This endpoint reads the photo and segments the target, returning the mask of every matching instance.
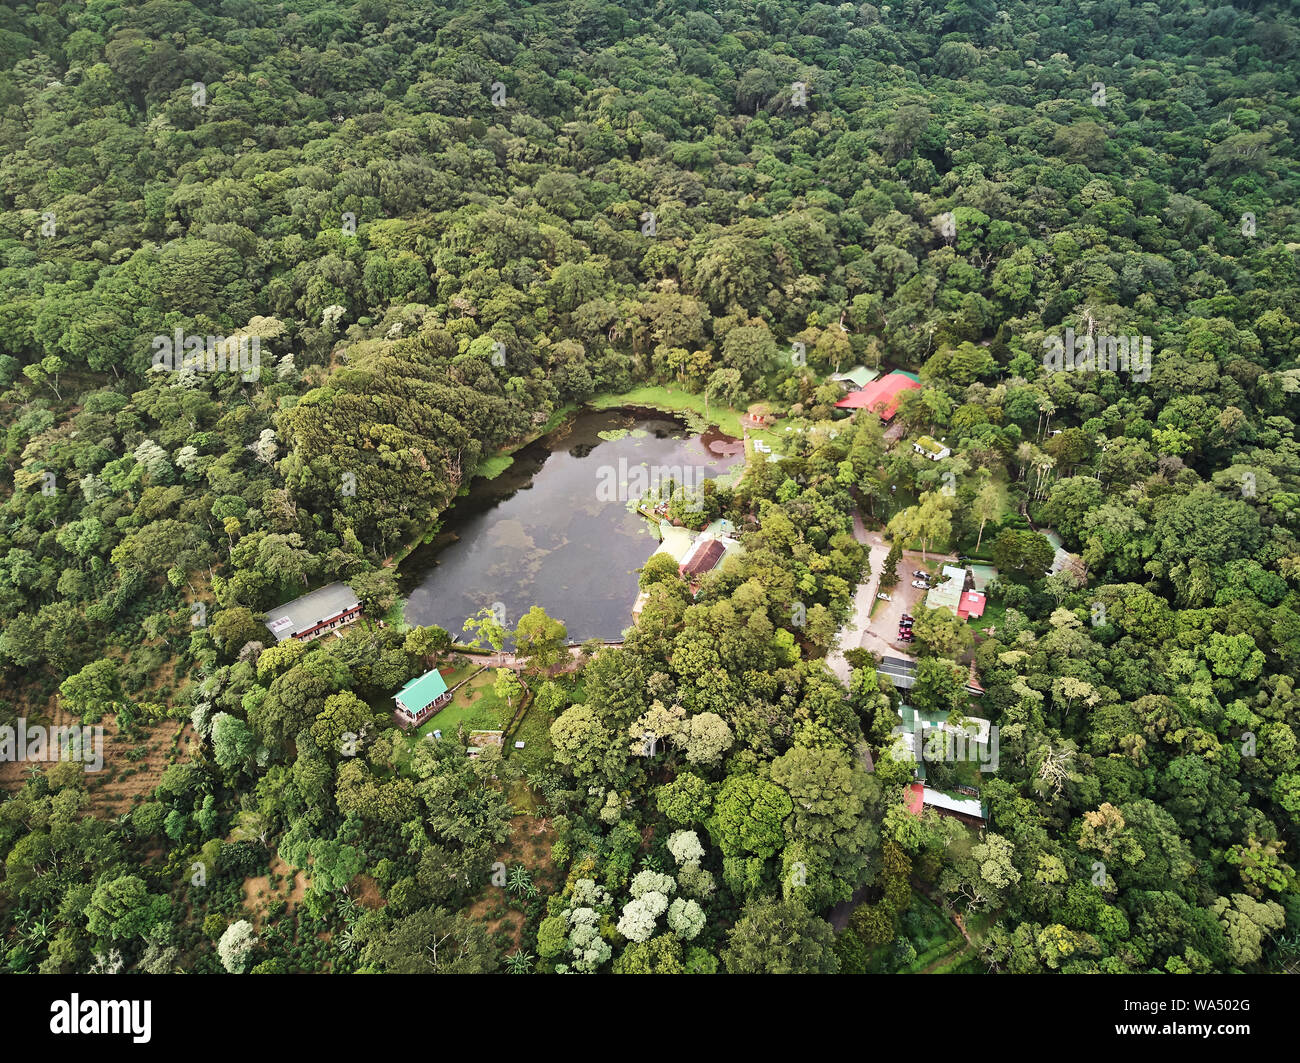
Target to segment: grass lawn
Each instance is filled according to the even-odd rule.
[[[527,772],[535,772],[549,766],[552,760],[552,747],[550,737],[550,726],[553,720],[534,705],[527,711],[512,735],[507,737],[506,754],[514,764]],[[566,676],[552,680],[565,690],[566,697],[571,704],[582,704],[585,700],[585,685],[580,676]],[[523,741],[526,747],[522,750],[514,748],[515,741]],[[534,692],[540,687],[541,683],[534,683]]]
[[[404,611],[406,599],[399,596],[394,600],[393,605],[385,612],[381,618],[387,626],[396,628],[400,630],[405,628]]]
[[[481,666],[479,661],[471,659],[466,664],[453,668],[449,671],[445,670],[446,666],[441,664],[440,668],[448,688],[452,688],[472,674]]]
[[[967,624],[981,634],[983,628],[992,627],[999,630],[1005,618],[1006,608],[1005,603],[986,600],[985,610],[981,618],[968,618]]]
[[[627,406],[640,406],[673,413],[692,415],[699,420],[691,427],[700,428],[715,425],[723,432],[736,438],[742,438],[741,417],[744,411],[736,411],[716,401],[709,401],[707,410],[704,396],[676,387],[661,385],[648,385],[618,394],[603,394],[589,399],[589,405],[599,410]],[[750,440],[761,439],[778,452],[783,451],[782,440],[788,435],[782,431],[784,421],[778,421],[768,429],[749,432]]]
[[[507,739],[505,751],[512,764],[527,772],[535,772],[548,766],[552,759],[552,747],[550,737],[551,720],[541,710],[531,705],[514,731]],[[525,745],[523,749],[515,749],[514,742],[522,741]]]
[[[510,454],[498,453],[481,460],[474,472],[474,478],[479,478],[491,480],[505,472],[514,462],[514,458]]]
[[[498,698],[493,688],[496,678],[495,670],[489,669],[476,677],[456,694],[451,705],[438,712],[414,732],[420,739],[436,730],[441,730],[445,738],[455,735],[458,724],[463,724],[467,730],[494,730],[503,728],[514,713],[503,698]]]

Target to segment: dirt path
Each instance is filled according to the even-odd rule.
[[[826,662],[831,671],[847,686],[850,670],[843,654],[849,649],[864,648],[878,655],[916,660],[903,643],[896,640],[898,621],[904,613],[915,616],[924,606],[926,591],[911,587],[912,571],[923,568],[936,573],[942,564],[954,562],[955,558],[930,554],[923,563],[920,551],[903,551],[898,567],[898,582],[890,592],[891,602],[882,602],[874,618],[871,613],[890,546],[879,532],[866,530],[859,513],[853,513],[856,541],[869,545],[871,573],[867,583],[860,584],[855,593],[851,618],[840,631],[837,646],[827,655]]]
[[[472,659],[481,664],[483,668],[495,668],[506,667],[518,670],[526,667],[528,658],[513,653],[497,652],[489,655],[473,655]],[[575,670],[584,651],[582,645],[571,645],[566,648],[570,660],[562,666],[558,664],[554,666],[547,672],[548,676],[566,674]],[[622,639],[615,641],[605,641],[603,645],[609,647],[619,647],[623,645]]]
[[[866,529],[856,510],[853,515],[854,536],[856,540],[869,546],[870,574],[866,583],[860,584],[855,592],[850,618],[839,634],[836,647],[827,655],[826,662],[833,674],[847,687],[851,669],[844,655],[845,651],[858,648],[866,648],[878,653],[885,644],[869,632],[870,613],[889,548],[880,534]]]

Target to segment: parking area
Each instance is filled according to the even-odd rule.
[[[899,578],[897,584],[889,591],[892,601],[878,601],[870,620],[869,631],[875,638],[887,643],[901,655],[907,656],[914,643],[903,642],[898,639],[898,623],[904,614],[916,617],[926,608],[924,603],[927,590],[911,586],[914,571],[930,572],[932,580],[941,569],[945,560],[932,558],[922,565],[919,553],[913,554],[908,550],[899,562]]]

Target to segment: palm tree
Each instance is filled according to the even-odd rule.
[[[525,974],[531,972],[536,958],[530,953],[520,950],[506,957],[505,964],[509,974]]]
[[[356,920],[359,914],[359,906],[355,899],[349,896],[344,895],[339,900],[337,905],[338,913],[350,927]]]
[[[1038,437],[1042,438],[1043,434],[1050,425],[1050,417],[1057,409],[1057,407],[1048,396],[1043,396],[1040,400],[1038,407],[1040,412],[1040,417]],[[1043,415],[1046,414],[1046,426],[1043,422]]]
[[[1035,466],[1038,475],[1035,487],[1034,500],[1040,500],[1045,493],[1045,488],[1050,477],[1050,473],[1056,464],[1053,458],[1045,454],[1039,454]]]
[[[997,486],[987,477],[979,490],[973,502],[974,515],[980,519],[980,523],[975,550],[978,553],[987,521],[996,517],[1000,509],[1000,502]]]
[[[529,870],[520,863],[511,868],[507,882],[507,888],[513,893],[522,893],[531,898],[537,895],[538,891],[532,882]]]
[[[1015,455],[1019,465],[1019,470],[1017,480],[1023,478],[1027,467],[1034,459],[1036,448],[1030,443],[1026,441],[1019,444]]]

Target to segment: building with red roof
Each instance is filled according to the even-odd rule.
[[[713,570],[721,560],[726,550],[726,545],[722,540],[700,537],[693,545],[679,566],[679,574],[685,577],[697,577]]]
[[[879,415],[883,421],[888,422],[896,415],[899,397],[904,391],[921,389],[921,384],[916,374],[904,371],[895,370],[885,376],[875,380],[858,390],[846,395],[836,403],[837,407],[847,409],[867,409]]]
[[[961,596],[957,611],[957,617],[962,620],[970,618],[979,619],[984,613],[986,602],[986,596],[982,593],[975,591],[965,591]]]

